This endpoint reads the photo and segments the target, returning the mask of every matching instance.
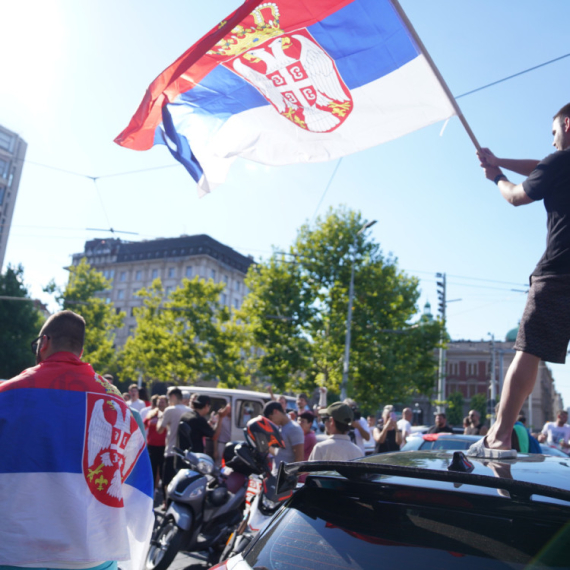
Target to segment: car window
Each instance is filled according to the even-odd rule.
[[[247,422],[251,419],[261,414],[263,409],[263,405],[259,401],[247,400],[238,400],[236,406],[237,412],[235,421],[238,428],[242,428],[246,426]]]
[[[405,560],[408,567],[455,570],[507,569],[522,570],[539,558],[542,568],[567,567],[565,548],[570,537],[570,526],[563,521],[537,521],[530,517],[522,517],[514,522],[510,516],[502,517],[493,512],[482,514],[473,506],[464,510],[447,509],[439,505],[408,505],[390,501],[374,495],[366,496],[354,491],[348,492],[311,486],[298,491],[288,507],[280,512],[243,554],[249,566],[254,569],[283,570],[313,569],[318,570],[360,570],[397,568]],[[557,535],[560,539],[556,547],[552,538]]]

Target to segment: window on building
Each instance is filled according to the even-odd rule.
[[[4,200],[5,189],[4,187],[0,187],[0,205],[2,205]]]
[[[128,274],[124,271],[123,270],[120,274],[120,279],[118,279],[122,282],[126,281],[127,275]]]
[[[228,284],[228,277],[227,275],[223,275],[223,279],[224,283]]]
[[[136,297],[137,293],[139,290],[139,288],[134,288],[132,292],[132,296],[135,297]]]
[[[234,299],[233,303],[235,308],[238,309],[239,309],[239,301],[238,299]]]
[[[0,158],[0,175],[3,179],[8,177],[10,162]]]
[[[112,301],[110,297],[106,297],[105,301],[107,304],[111,304]]]
[[[222,304],[226,305],[227,303],[227,295],[224,293],[222,293],[221,296],[221,300]]]
[[[15,138],[7,133],[0,131],[0,148],[2,148],[10,152],[13,152],[14,146]]]
[[[187,278],[191,278],[193,274],[193,270],[192,266],[187,266],[185,271],[185,275]]]
[[[176,268],[174,267],[170,267],[168,270],[168,277],[171,278],[175,278],[176,276]]]
[[[142,272],[141,270],[137,270],[135,276],[136,281],[138,281],[142,280]]]
[[[165,291],[167,296],[171,294],[173,290],[173,287],[171,286],[167,286],[169,287],[166,287]]]
[[[467,363],[467,374],[470,376],[476,376],[477,374],[477,363]]]
[[[238,292],[240,291],[240,283],[241,282],[237,281],[235,283],[235,291]]]
[[[211,279],[215,281],[216,277],[216,272],[215,270],[211,270]]]
[[[117,315],[119,315],[121,311],[122,310],[118,307],[116,307],[115,310]]]
[[[131,317],[134,317],[135,315],[135,311],[136,307],[131,307],[130,314]]]
[[[158,274],[158,269],[153,269],[152,272],[152,279],[154,279],[158,278],[159,272]]]
[[[109,279],[113,279],[115,274],[115,271],[114,270],[110,270],[109,273]]]
[[[118,299],[122,300],[123,298],[124,300],[124,289],[119,289],[118,292]]]

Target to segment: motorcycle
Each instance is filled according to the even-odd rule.
[[[271,440],[271,446],[278,447],[284,447],[285,445],[277,428],[267,419],[258,417],[251,420],[244,429],[245,442],[236,446],[235,453],[240,459],[242,464],[246,465],[250,470],[246,495],[246,504],[242,521],[239,526],[231,535],[219,560],[225,560],[243,551],[255,536],[261,531],[284,502],[292,495],[291,491],[281,494],[276,493],[276,477],[272,475],[268,441]],[[275,430],[268,438],[268,433],[274,428]]]
[[[233,530],[239,525],[246,493],[246,477],[236,472],[226,476],[215,466],[213,461],[208,455],[175,448],[175,453],[187,466],[176,474],[167,489],[168,506],[166,512],[155,510],[157,521],[145,562],[145,570],[166,570],[179,551],[190,552],[207,552],[207,562],[212,566],[219,561],[221,552]],[[190,428],[185,424],[181,424],[179,428],[189,440]]]

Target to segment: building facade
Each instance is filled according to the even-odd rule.
[[[0,126],[0,271],[3,266],[17,194],[27,148],[27,143],[16,134]]]
[[[96,239],[86,242],[84,252],[72,255],[72,265],[78,265],[82,258],[112,281],[112,288],[102,294],[118,311],[124,311],[126,315],[123,327],[116,332],[115,345],[119,347],[124,345],[129,335],[133,334],[136,324],[134,308],[142,306],[142,301],[136,294],[140,289],[149,287],[155,279],[160,278],[166,294],[171,292],[180,285],[184,278],[192,279],[197,276],[206,280],[211,279],[217,283],[222,282],[226,286],[220,297],[221,303],[236,309],[240,307],[247,292],[244,279],[253,259],[242,254],[206,235],[195,235],[136,242],[128,242],[117,238],[105,239]]]

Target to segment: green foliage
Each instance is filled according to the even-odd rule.
[[[31,341],[37,337],[44,320],[32,301],[24,301],[0,299],[0,378],[7,379],[14,377],[27,368],[35,364],[35,358],[30,347]],[[29,299],[29,293],[24,284],[24,271],[22,266],[13,267],[9,265],[4,274],[0,274],[0,296],[15,297],[22,299]]]
[[[487,415],[487,397],[485,393],[480,393],[473,395],[470,401],[470,408],[478,411],[480,415],[482,421],[484,422]]]
[[[461,426],[463,423],[464,414],[463,410],[464,402],[464,398],[462,392],[456,391],[449,395],[447,402],[447,406],[446,415],[448,423],[454,426]]]
[[[415,392],[429,393],[433,387],[436,365],[432,352],[439,342],[441,327],[439,322],[422,322],[415,326],[409,321],[417,311],[418,281],[398,270],[396,259],[383,255],[378,244],[358,233],[364,222],[360,214],[345,208],[340,208],[317,220],[315,228],[307,224],[301,227],[288,256],[276,254],[267,262],[250,268],[246,282],[250,292],[242,307],[242,318],[248,325],[253,345],[257,348],[255,359],[259,373],[268,378],[279,391],[296,388],[313,389],[316,383],[326,385],[330,391],[338,393],[341,381],[352,256],[351,251],[354,243],[355,272],[350,361],[349,395],[368,407],[403,400]]]
[[[137,293],[143,300],[143,306],[134,312],[138,323],[133,336],[128,338],[122,358],[123,373],[135,380],[141,373],[144,380],[193,383],[197,380],[217,379],[220,386],[236,387],[247,382],[246,367],[242,352],[246,344],[245,329],[236,322],[227,307],[220,305],[219,298],[224,285],[202,280],[197,277],[192,280],[184,279],[181,286],[172,292],[169,296],[165,295],[160,279],[155,280],[150,288],[141,290]]]
[[[107,303],[99,294],[111,288],[112,282],[104,277],[102,273],[91,267],[84,257],[78,265],[69,267],[70,274],[68,282],[63,292],[59,291],[52,282],[45,290],[55,293],[62,310],[69,309],[81,315],[86,320],[86,333],[84,349],[82,360],[90,363],[97,372],[103,373],[115,369],[117,358],[117,352],[114,346],[114,330],[122,326],[125,314],[122,312],[117,314],[113,306]]]

